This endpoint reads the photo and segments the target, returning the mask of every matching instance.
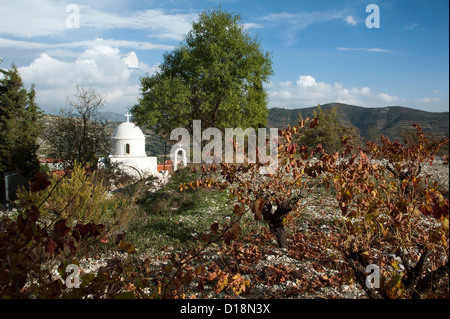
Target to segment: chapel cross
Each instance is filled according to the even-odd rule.
[[[127,112],[125,115],[127,118],[127,123],[129,123],[129,117],[132,115]]]

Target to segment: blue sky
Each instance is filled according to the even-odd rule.
[[[26,85],[36,84],[38,105],[47,112],[55,112],[66,105],[66,97],[74,95],[76,85],[95,88],[106,97],[105,111],[126,112],[139,98],[139,77],[156,72],[164,53],[179,45],[192,23],[204,9],[217,7],[220,3],[223,9],[240,15],[248,32],[259,39],[264,49],[272,54],[274,75],[266,86],[270,98],[269,107],[299,108],[334,102],[340,102],[368,107],[378,107],[398,105],[434,112],[449,111],[449,2],[445,0],[422,1],[412,0],[353,0],[337,1],[333,0],[273,1],[262,0],[228,1],[197,0],[137,1],[18,0],[12,1],[0,0],[0,55],[2,68],[9,68],[12,63],[16,64]],[[376,4],[379,9],[379,28],[367,28],[366,19],[373,12],[365,12],[368,4]],[[79,10],[79,26],[74,18]]]

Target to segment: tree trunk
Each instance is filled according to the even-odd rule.
[[[287,237],[283,222],[281,222],[281,223],[273,225],[269,225],[271,232],[275,235],[278,245],[279,248],[287,248],[288,244],[287,243]]]
[[[286,215],[292,210],[294,205],[298,201],[299,197],[287,200],[278,205],[274,212],[272,212],[273,208],[267,197],[262,212],[264,220],[268,223],[270,231],[275,235],[277,242],[279,248],[287,248],[288,245],[287,240],[287,234],[284,225],[283,220]]]

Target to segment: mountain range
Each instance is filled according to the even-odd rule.
[[[449,112],[428,112],[400,106],[392,106],[376,108],[369,108],[339,103],[330,103],[321,105],[322,110],[326,111],[337,108],[338,120],[344,126],[356,128],[363,140],[379,141],[381,136],[387,137],[391,140],[401,139],[401,132],[414,130],[412,124],[416,123],[421,125],[425,132],[433,134],[436,137],[449,137]],[[268,127],[282,128],[288,125],[297,125],[301,113],[303,118],[309,117],[313,117],[313,113],[316,107],[290,109],[278,108],[269,108]],[[163,140],[154,134],[148,128],[142,128],[147,137],[146,144],[146,149],[152,156],[164,154],[164,150],[169,151],[172,143],[168,143],[168,149]],[[111,112],[103,112],[103,116],[110,122],[109,129],[112,133],[116,125],[115,123],[125,121],[125,115]]]
[[[367,140],[376,141],[380,139],[381,135],[393,140],[397,139],[401,140],[401,132],[409,130],[413,130],[412,123],[420,124],[425,132],[431,133],[437,137],[449,137],[449,112],[430,112],[399,106],[391,106],[376,108],[369,108],[339,103],[330,103],[321,105],[322,110],[337,109],[339,123],[345,126],[357,128],[362,138]],[[269,109],[268,126],[280,128],[290,125],[297,125],[301,113],[303,118],[313,116],[313,112],[316,107],[311,107],[307,108],[288,109],[280,108],[273,108]]]

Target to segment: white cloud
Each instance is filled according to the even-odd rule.
[[[243,24],[244,28],[245,29],[249,30],[250,29],[258,29],[263,28],[265,27],[261,24],[255,23],[245,23]]]
[[[106,95],[108,104],[105,109],[122,112],[128,107],[135,104],[140,94],[139,89],[139,77],[147,73],[151,74],[155,72],[158,66],[151,66],[139,61],[134,50],[123,55],[118,48],[105,45],[97,45],[82,52],[74,61],[68,62],[56,59],[44,52],[29,65],[18,68],[25,85],[36,84],[37,101],[41,108],[47,111],[55,111],[65,106],[66,96],[73,96],[76,85],[95,88],[101,93]]]
[[[414,103],[417,104],[424,104],[437,103],[442,101],[442,99],[437,97],[428,97],[424,98],[420,98],[415,100]]]
[[[133,51],[129,53],[128,54],[125,58],[123,58],[126,64],[129,68],[139,68],[139,62],[136,53]]]
[[[344,20],[349,24],[352,25],[356,25],[357,23],[355,19],[354,20],[353,16],[346,16]]]
[[[302,75],[298,78],[300,79],[296,81],[296,83],[298,87],[307,88],[312,87],[317,85],[315,78],[309,75],[304,76]]]
[[[35,42],[29,41],[13,40],[0,37],[0,48],[32,49],[61,49],[90,48],[99,45],[105,45],[117,47],[124,47],[137,49],[142,50],[160,49],[161,50],[169,50],[173,49],[173,46],[161,44],[156,44],[148,42],[107,39],[97,38],[93,40],[76,41],[72,42],[52,44],[48,43]]]
[[[47,36],[61,33],[66,29],[65,22],[68,15],[65,11],[66,5],[60,2],[52,2],[49,0],[36,1],[16,0],[14,1],[9,1],[7,5],[3,3],[0,12],[0,34],[28,38],[36,36]]]
[[[85,12],[82,17],[82,22],[80,22],[80,27],[84,26],[105,29],[118,29],[116,28],[126,29],[147,30],[151,31],[148,36],[166,39],[181,40],[186,33],[190,30],[192,21],[196,19],[198,15],[190,13],[186,14],[181,13],[167,14],[161,9],[152,9],[136,12],[127,16],[98,11],[85,6]]]
[[[414,24],[409,24],[404,26],[404,29],[407,30],[412,30],[416,28],[419,24],[417,23],[412,23]]]
[[[369,96],[371,95],[371,91],[370,88],[366,87],[361,87],[363,88],[352,88],[351,91],[352,94],[363,96]]]
[[[392,51],[390,50],[378,48],[353,48],[343,47],[339,47],[336,49],[343,51],[361,51],[374,52],[378,52],[391,53]]]
[[[120,15],[103,11],[96,10],[89,5],[83,4],[75,4],[79,10],[80,28],[97,28],[102,30],[123,28],[146,31],[152,37],[175,40],[181,40],[184,34],[190,30],[192,21],[196,19],[198,15],[195,13],[168,13],[160,9],[152,9],[124,14]],[[24,38],[30,38],[38,36],[44,36],[59,35],[71,29],[66,24],[66,20],[70,19],[74,12],[66,12],[66,8],[70,4],[69,0],[52,1],[48,0],[33,1],[25,0],[10,1],[7,5],[2,4],[0,12],[0,35],[6,35]]]
[[[292,81],[282,81],[278,82],[278,85],[281,87],[285,87],[289,88],[292,84]]]
[[[390,95],[385,93],[382,93],[378,94],[378,98],[379,97],[381,101],[389,103],[391,103],[399,100],[400,99],[396,96]]]
[[[368,107],[376,107],[385,106],[393,102],[404,102],[405,100],[393,95],[383,93],[375,94],[368,86],[346,88],[343,84],[339,83],[332,84],[318,81],[311,75],[300,75],[295,85],[290,81],[280,82],[276,84],[273,83],[269,89],[270,98],[269,107],[284,107],[288,108],[307,107],[333,102],[337,102]]]
[[[273,13],[262,17],[261,20],[270,24],[271,27],[281,26],[284,30],[280,33],[287,41],[289,45],[298,41],[298,32],[316,24],[320,24],[335,20],[342,19],[346,16],[346,10],[329,10],[327,11],[301,12],[297,13],[284,12],[278,13]]]

